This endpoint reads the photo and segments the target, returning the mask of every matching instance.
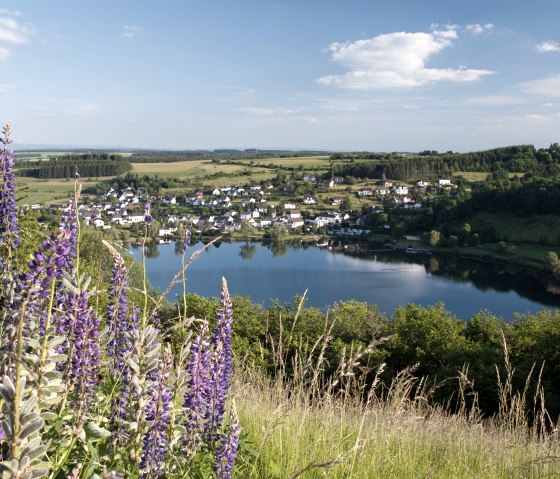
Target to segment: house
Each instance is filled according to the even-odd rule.
[[[302,216],[299,210],[290,210],[286,212],[286,216],[291,220],[293,220],[297,218],[301,218]]]
[[[332,204],[333,206],[337,206],[342,205],[345,199],[344,197],[333,197],[332,200]]]
[[[420,188],[424,188],[428,186],[429,186],[429,182],[421,180],[416,183],[416,187]]]
[[[284,202],[284,208],[285,210],[292,209],[296,209],[297,207],[297,205],[295,201],[291,200]]]
[[[299,219],[290,220],[287,224],[286,226],[291,229],[294,229],[300,227],[304,225],[304,223],[303,219],[299,218]]]
[[[371,188],[361,188],[361,189],[357,191],[357,195],[360,196],[372,196],[373,194],[373,189]]]
[[[451,180],[449,179],[439,179],[438,182],[439,186],[451,186]]]
[[[390,181],[387,180],[382,183],[383,188],[384,187],[387,188],[391,188],[393,187],[393,183],[394,182]]]
[[[385,187],[377,187],[376,190],[376,194],[382,196],[384,196],[390,193],[390,189]]]
[[[159,228],[158,231],[158,236],[162,237],[166,236],[170,236],[175,232],[177,231],[177,227],[170,227],[166,228]]]
[[[397,194],[398,195],[408,195],[408,186],[398,185],[394,187],[393,188],[393,192]]]
[[[221,190],[219,188],[215,188],[212,192],[212,195],[216,196],[220,196],[221,194]]]
[[[128,222],[131,223],[139,223],[144,222],[144,214],[142,213],[132,213],[128,215]]]
[[[97,228],[103,228],[105,225],[105,223],[101,218],[97,217],[95,218],[93,218],[92,221],[93,225]]]
[[[332,179],[333,183],[336,185],[344,184],[344,178],[340,176],[333,176]]]
[[[316,200],[312,197],[308,196],[303,199],[303,204],[309,205],[316,204]]]

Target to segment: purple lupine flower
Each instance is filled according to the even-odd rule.
[[[214,468],[216,475],[218,479],[231,479],[232,470],[237,453],[239,442],[240,428],[237,414],[233,405],[230,411],[229,422],[227,433],[221,435],[221,439],[216,452],[216,460]]]
[[[218,309],[217,320],[217,326],[213,331],[212,339],[213,347],[213,352],[210,365],[210,382],[211,390],[209,396],[210,405],[207,411],[205,430],[208,442],[213,443],[216,439],[216,435],[222,423],[226,404],[228,390],[231,382],[232,354],[231,340],[233,312],[232,305],[227,286],[227,283],[223,277],[222,282],[221,305]]]
[[[75,301],[74,308],[69,312],[72,316],[73,329],[71,363],[71,377],[75,385],[75,389],[78,396],[82,401],[87,402],[87,400],[95,388],[98,380],[99,358],[100,354],[98,341],[99,331],[99,319],[94,312],[88,305],[88,293],[84,291],[75,295]]]
[[[191,241],[191,231],[188,229],[185,230],[183,249],[183,252],[186,252],[189,245],[190,245]]]
[[[11,130],[8,122],[2,130],[3,137],[0,140],[3,146],[0,152],[0,243],[12,248],[16,248],[20,244],[19,231],[17,220],[17,206],[15,198],[15,176],[12,170],[14,163],[14,154],[12,150],[8,150],[7,146],[12,143],[10,136]]]
[[[153,218],[151,214],[151,204],[149,201],[145,203],[144,208],[144,221],[148,227],[152,225],[153,221]]]
[[[208,324],[204,321],[201,325],[198,333],[191,344],[189,365],[187,370],[188,378],[188,388],[184,396],[184,404],[183,402],[185,420],[184,424],[187,430],[185,438],[185,444],[187,451],[194,454],[203,433],[203,421],[207,415],[208,401],[208,396],[210,388],[209,381],[210,346]]]
[[[128,304],[128,297],[129,275],[125,264],[121,256],[114,252],[113,255],[113,268],[111,282],[108,292],[108,296],[109,302],[108,307],[107,322],[109,330],[109,335],[108,354],[111,359],[111,367],[114,376],[122,377],[123,381],[128,381],[129,369],[126,365],[126,358],[132,350],[132,343],[127,333],[129,333],[138,327],[137,315],[134,310],[129,311]]]
[[[77,256],[78,229],[77,208],[76,199],[72,199],[67,208],[62,212],[61,219],[61,229],[65,230],[65,235],[69,249],[68,253],[66,256],[66,265],[68,273],[72,273],[74,269],[73,259]]]
[[[162,361],[155,381],[152,386],[151,396],[150,401],[146,409],[146,418],[149,430],[145,433],[143,443],[143,454],[140,463],[140,468],[143,478],[148,478],[157,477],[163,475],[162,467],[165,460],[166,452],[166,448],[169,440],[168,435],[168,428],[170,423],[173,394],[167,389],[166,385],[171,367],[172,359],[171,351],[166,351]]]

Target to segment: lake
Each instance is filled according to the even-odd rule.
[[[511,267],[458,259],[445,256],[414,255],[396,252],[374,251],[352,246],[335,252],[312,246],[294,248],[286,245],[265,245],[249,243],[221,243],[209,246],[187,270],[187,291],[208,297],[220,295],[221,276],[226,277],[231,295],[249,295],[253,302],[269,305],[274,297],[283,302],[293,301],[294,297],[307,291],[308,305],[326,309],[335,302],[352,299],[377,304],[381,311],[392,314],[398,305],[410,303],[427,306],[442,300],[448,309],[460,318],[467,319],[482,309],[509,320],[515,312],[534,313],[544,308],[560,308],[560,295],[553,293],[555,286],[542,283],[538,277],[532,277]],[[146,256],[146,269],[151,285],[163,291],[181,266],[181,258],[177,253],[175,244],[149,245]],[[141,247],[137,247],[130,250],[137,260],[141,260]],[[183,291],[180,285],[171,290],[170,300]],[[199,243],[189,247],[188,255],[205,245]]]

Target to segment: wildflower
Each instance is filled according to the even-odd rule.
[[[216,451],[216,460],[214,468],[216,475],[218,479],[230,479],[238,447],[239,441],[240,428],[237,414],[233,405],[230,410],[229,425],[228,430],[226,434],[222,434],[220,443]]]
[[[143,445],[143,453],[140,464],[140,468],[143,478],[149,478],[163,475],[162,467],[165,459],[165,454],[168,441],[167,431],[170,423],[172,403],[172,394],[166,387],[166,383],[168,379],[172,361],[172,357],[170,351],[166,351],[162,361],[155,381],[152,387],[151,398],[146,410],[146,418],[148,425],[148,430],[144,436]]]
[[[15,176],[12,170],[14,163],[14,152],[6,148],[12,141],[10,138],[10,126],[8,122],[2,130],[3,137],[0,141],[3,145],[0,155],[0,242],[10,248],[15,248],[20,244],[19,231],[17,221],[17,207],[15,197]]]
[[[188,229],[185,230],[183,249],[183,252],[186,252],[188,246],[190,245],[191,241],[191,231]]]
[[[109,335],[108,354],[112,361],[113,374],[119,378],[129,368],[125,366],[127,356],[132,350],[132,344],[127,334],[138,326],[136,310],[128,311],[128,296],[129,276],[128,271],[121,256],[116,251],[112,250],[113,258],[113,269],[111,283],[108,292],[109,305],[108,303],[107,323],[109,330]]]
[[[205,433],[207,436],[207,440],[211,443],[215,441],[217,432],[221,425],[223,419],[227,397],[227,393],[231,382],[232,354],[231,340],[233,312],[232,305],[225,279],[222,279],[221,305],[218,310],[217,319],[217,326],[213,331],[212,341],[213,345],[213,352],[210,367],[210,378],[211,390],[209,396],[210,405],[207,411]]]
[[[153,218],[150,213],[151,208],[151,204],[149,201],[145,203],[144,210],[144,221],[148,227],[152,225],[153,221]]]
[[[71,298],[73,303],[69,313],[73,332],[71,360],[71,376],[74,383],[76,392],[81,401],[86,402],[94,389],[98,380],[99,358],[100,354],[98,341],[99,331],[99,319],[91,308],[88,307],[88,292],[82,291]]]
[[[187,372],[188,376],[188,389],[184,396],[184,400],[185,426],[187,430],[187,434],[185,440],[186,446],[189,452],[194,452],[199,443],[202,432],[202,422],[207,415],[209,387],[209,379],[210,345],[208,328],[208,324],[204,322],[200,327],[199,332],[194,339],[191,345],[190,352],[190,360]]]

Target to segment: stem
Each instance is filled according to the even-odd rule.
[[[56,282],[54,279],[52,282],[47,313],[47,316],[45,322],[44,335],[41,353],[41,365],[45,360],[47,355],[48,333],[47,333],[50,326],[51,319],[52,315],[52,309],[54,301]]]
[[[21,427],[20,418],[20,406],[22,393],[21,389],[22,373],[23,338],[24,315],[27,308],[27,303],[25,303],[19,318],[17,326],[17,339],[15,373],[15,389],[13,411],[12,449],[12,458],[19,460],[20,452],[20,441],[19,436]]]
[[[142,259],[143,281],[144,307],[143,306],[141,326],[142,330],[144,330],[146,326],[147,318],[147,308],[148,300],[146,274],[146,260],[145,249],[147,237],[147,226],[145,230],[142,247]]]
[[[182,258],[182,277],[183,299],[183,319],[186,320],[187,316],[187,309],[186,292],[186,288],[185,267],[185,254],[183,251]]]

